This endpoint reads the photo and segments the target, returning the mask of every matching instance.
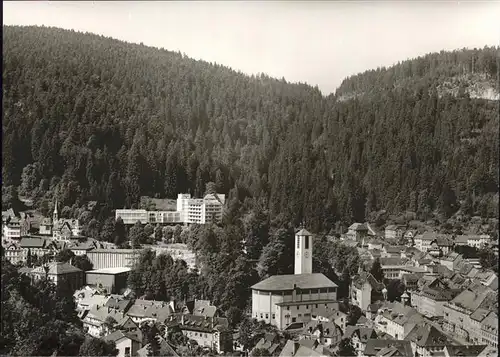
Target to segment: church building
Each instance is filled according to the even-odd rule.
[[[295,236],[295,264],[294,274],[288,275],[278,275],[272,276],[252,286],[252,317],[278,327],[280,329],[284,329],[291,324],[297,322],[309,322],[316,309],[337,308],[337,285],[321,273],[313,273],[312,269],[313,237],[307,230],[301,229]]]
[[[41,235],[52,236],[53,239],[60,241],[69,241],[70,239],[79,237],[81,233],[80,225],[79,224],[78,219],[67,219],[59,218],[58,211],[58,204],[56,199],[52,219],[51,221],[49,217],[43,220],[40,225],[39,234]]]

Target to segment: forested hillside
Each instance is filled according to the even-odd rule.
[[[141,195],[175,198],[177,193],[189,192],[197,196],[203,194],[207,182],[214,181],[218,191],[229,195],[229,204],[233,212],[241,207],[268,213],[271,220],[296,224],[305,220],[312,231],[329,231],[339,220],[347,224],[365,220],[370,213],[383,209],[396,213],[411,210],[424,218],[438,212],[448,216],[460,209],[468,215],[498,216],[498,105],[496,101],[471,98],[467,90],[439,91],[444,83],[452,83],[456,76],[469,76],[469,84],[478,78],[497,87],[499,64],[497,48],[440,53],[405,62],[391,68],[371,71],[346,79],[335,95],[324,97],[318,89],[264,76],[247,76],[220,65],[190,59],[178,53],[118,41],[100,36],[52,28],[3,26],[3,188],[32,198],[42,211],[48,209],[55,194],[69,216],[88,200],[104,202],[100,217],[110,215],[112,209],[137,206]],[[241,206],[247,197],[252,199]]]

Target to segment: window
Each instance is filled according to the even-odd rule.
[[[287,310],[290,310],[290,308],[291,307],[287,306]]]
[[[306,305],[306,309],[309,309],[309,305]]]
[[[299,319],[301,317],[303,316],[300,314],[298,314]]]
[[[297,304],[297,310],[299,310],[299,306]]]
[[[263,314],[261,312],[260,316],[261,320],[263,318]]]
[[[305,236],[305,249],[309,249],[309,236]]]
[[[272,317],[273,321],[275,318],[275,314],[273,312]]]
[[[125,354],[126,356],[130,356],[130,347],[126,347],[125,350]]]
[[[269,314],[267,312],[265,315],[266,320],[267,319],[269,318]]]
[[[301,248],[300,247],[300,237],[297,237],[297,249]]]
[[[315,308],[318,308],[318,304],[315,304]]]

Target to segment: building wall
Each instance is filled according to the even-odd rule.
[[[366,311],[371,303],[371,292],[372,290],[370,284],[366,283],[367,284],[364,284],[362,289],[359,289],[352,285],[351,290],[351,303],[354,305],[358,306],[362,311]]]
[[[129,352],[128,356],[131,357],[135,356],[137,352],[140,348],[139,343],[128,338],[122,338],[116,342],[116,348],[117,348],[119,352],[118,351],[117,357],[125,357],[127,354],[126,355],[127,347]]]
[[[115,213],[115,218],[121,217],[123,221],[123,223],[128,225],[132,225],[139,221],[143,224],[149,223],[148,222],[148,213],[146,210],[142,209],[117,209]]]
[[[133,265],[136,253],[134,251],[126,250],[112,249],[107,250],[97,250],[89,251],[87,255],[89,259],[93,264],[93,268],[96,270],[106,268],[129,267]]]
[[[256,319],[276,326],[279,328],[283,328],[290,324],[294,317],[298,322],[299,314],[301,319],[305,318],[310,320],[310,316],[316,305],[315,300],[329,300],[336,301],[337,294],[336,289],[331,289],[327,292],[325,288],[321,293],[316,288],[313,292],[309,291],[299,294],[288,292],[271,292],[252,290],[252,317]],[[285,306],[281,307],[275,304],[286,302],[291,302],[293,301],[302,303],[296,306]],[[288,319],[285,315],[289,315]],[[303,316],[308,314],[309,316]]]
[[[115,276],[110,274],[102,274],[98,273],[86,272],[86,284],[92,286],[99,286],[99,284],[102,284],[102,286],[108,293],[112,293],[112,294],[116,293],[115,284]]]
[[[189,338],[195,340],[198,344],[200,346],[204,347],[208,347],[216,349],[219,354],[220,352],[219,333],[204,332],[187,330],[188,329],[182,329],[183,334]]]
[[[424,295],[414,291],[411,295],[411,306],[414,307],[420,313],[427,316],[443,316],[444,314],[443,310],[445,301],[436,301]]]

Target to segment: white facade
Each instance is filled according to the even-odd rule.
[[[312,237],[306,230],[302,230],[296,234],[295,241],[296,239],[295,248],[295,263],[294,274],[312,274],[312,255],[313,247],[312,249],[313,242]]]
[[[118,209],[115,214],[115,218],[121,217],[124,223],[128,225],[134,225],[138,220],[142,224],[150,223],[155,224],[205,224],[221,220],[223,209],[225,202],[225,194],[210,194],[201,199],[192,199],[190,194],[178,194],[176,211],[148,211],[144,209]]]
[[[324,308],[337,308],[336,297],[336,288],[325,288],[323,289],[313,289],[299,292],[295,291],[266,291],[252,290],[252,317],[278,327],[279,329],[283,329],[292,323],[297,322],[310,321],[315,309]]]
[[[21,229],[19,225],[13,226],[9,226],[8,224],[4,224],[3,226],[2,233],[2,238],[9,242],[9,243],[20,239],[21,235]]]

